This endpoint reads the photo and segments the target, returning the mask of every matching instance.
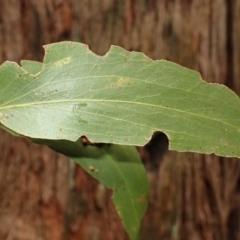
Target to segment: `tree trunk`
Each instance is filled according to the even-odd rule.
[[[42,44],[65,40],[81,41],[89,45],[91,50],[102,55],[107,52],[111,44],[122,46],[128,50],[141,51],[154,59],[167,59],[196,70],[200,71],[206,81],[226,84],[240,95],[239,78],[240,51],[239,46],[240,35],[238,30],[240,22],[240,0],[137,0],[90,0],[86,1],[70,0],[44,0],[40,1],[30,0],[0,0],[0,62],[7,60],[19,61],[23,59],[41,60],[43,56]],[[43,146],[39,146],[24,139],[12,137],[4,131],[0,131],[0,239],[29,240],[75,240],[79,239],[88,240],[125,240],[129,239],[122,226],[121,222],[111,201],[111,192],[89,176],[77,165],[60,155]],[[220,158],[213,155],[204,155],[189,153],[168,152],[154,171],[148,171],[151,187],[148,210],[142,224],[141,239],[146,240],[215,240],[240,240],[240,160]]]

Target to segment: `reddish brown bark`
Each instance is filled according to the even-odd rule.
[[[111,44],[119,45],[129,50],[141,51],[155,59],[165,58],[201,72],[206,81],[226,84],[239,93],[240,64],[239,33],[240,0],[232,1],[218,0],[214,1],[190,0],[124,0],[90,0],[86,1],[68,0],[44,0],[40,1],[28,0],[0,0],[0,62],[7,60],[35,59],[40,60],[43,56],[41,45],[62,40],[72,40],[87,43],[93,51],[99,54],[105,54]],[[36,145],[20,138],[15,138],[0,130],[0,239],[34,240],[85,239],[123,240],[128,239],[111,201],[111,191],[105,189],[80,168],[61,155],[55,153],[45,147]],[[240,240],[240,160],[219,158],[211,155],[188,154],[169,152],[162,161],[159,168],[148,173],[152,188],[148,211],[143,221],[140,239],[183,240]]]

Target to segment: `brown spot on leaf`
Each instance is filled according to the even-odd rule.
[[[147,198],[146,200],[146,196],[142,195],[137,201],[140,203],[142,203],[146,202]]]
[[[95,170],[93,166],[89,166],[89,170],[92,171],[94,171]]]

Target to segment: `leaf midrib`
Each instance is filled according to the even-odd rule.
[[[115,100],[103,99],[105,100],[99,99],[67,99],[63,100],[46,101],[38,102],[34,102],[22,104],[16,104],[3,107],[0,107],[0,110],[2,110],[14,108],[29,107],[39,105],[56,104],[61,103],[65,103],[78,102],[76,103],[83,102],[98,102],[103,103],[107,102],[112,103],[120,103],[129,104],[133,105],[133,104],[142,106],[159,108],[164,109],[170,111],[178,112],[184,114],[196,117],[205,118],[203,119],[210,120],[216,122],[218,122],[231,127],[235,129],[239,129],[237,127],[228,123],[227,122],[212,118],[206,116],[180,110],[175,108],[171,108],[170,106],[166,107],[152,104],[140,102],[136,102],[119,100]]]
[[[130,196],[130,200],[132,205],[133,210],[134,209],[134,213],[135,219],[136,220],[138,219],[138,215],[136,210],[137,209],[133,207],[135,206],[133,199],[133,197],[129,188],[127,184],[126,178],[124,176],[120,170],[120,169],[117,168],[115,161],[111,161],[112,158],[110,156],[110,162],[112,162],[112,163],[115,167],[119,173],[123,180],[123,182],[124,182],[127,189],[128,195]],[[115,195],[116,193],[116,187],[114,185],[113,189]],[[109,153],[108,155],[110,155]]]

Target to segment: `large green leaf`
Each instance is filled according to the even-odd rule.
[[[79,164],[91,175],[98,180],[105,186],[114,190],[113,201],[127,231],[131,239],[138,239],[139,230],[142,218],[147,208],[147,199],[149,191],[149,185],[147,177],[139,156],[135,148],[130,146],[123,146],[106,144],[100,147],[90,146],[83,146],[81,141],[73,142],[62,140],[55,141],[53,140],[33,140],[37,143],[41,143],[46,144],[53,149],[62,153]]]
[[[181,151],[191,151],[205,153],[214,153],[221,156],[240,156],[239,142],[240,132],[240,104],[238,96],[224,86],[215,84],[208,84],[202,80],[198,73],[167,61],[153,61],[140,53],[126,51],[118,47],[112,47],[108,53],[102,57],[96,55],[89,50],[86,45],[70,42],[64,42],[45,46],[46,55],[43,63],[28,61],[21,62],[22,67],[10,62],[6,62],[0,66],[0,127],[15,135],[26,136],[37,142],[45,144],[66,155],[83,166],[88,172],[106,186],[114,190],[114,201],[125,226],[132,239],[136,239],[141,218],[146,208],[146,196],[148,192],[147,180],[142,166],[134,148],[129,146],[105,145],[101,148],[83,147],[77,139],[83,135],[87,136],[91,141],[127,145],[144,145],[150,138],[154,131],[161,131],[168,135],[170,142],[170,149]]]
[[[140,53],[126,51],[118,47],[112,47],[108,53],[102,57],[96,55],[89,50],[86,45],[70,42],[63,42],[45,46],[46,54],[42,70],[34,75],[24,70],[15,63],[7,62],[0,66],[0,121],[6,128],[25,136],[46,139],[66,139],[74,141],[82,135],[86,135],[91,141],[121,144],[126,145],[144,145],[149,139],[153,132],[159,130],[167,134],[170,141],[170,149],[181,151],[191,151],[205,153],[213,153],[223,156],[240,156],[239,140],[240,134],[240,102],[238,96],[222,85],[208,84],[200,79],[200,75],[196,72],[167,61],[153,61]]]

